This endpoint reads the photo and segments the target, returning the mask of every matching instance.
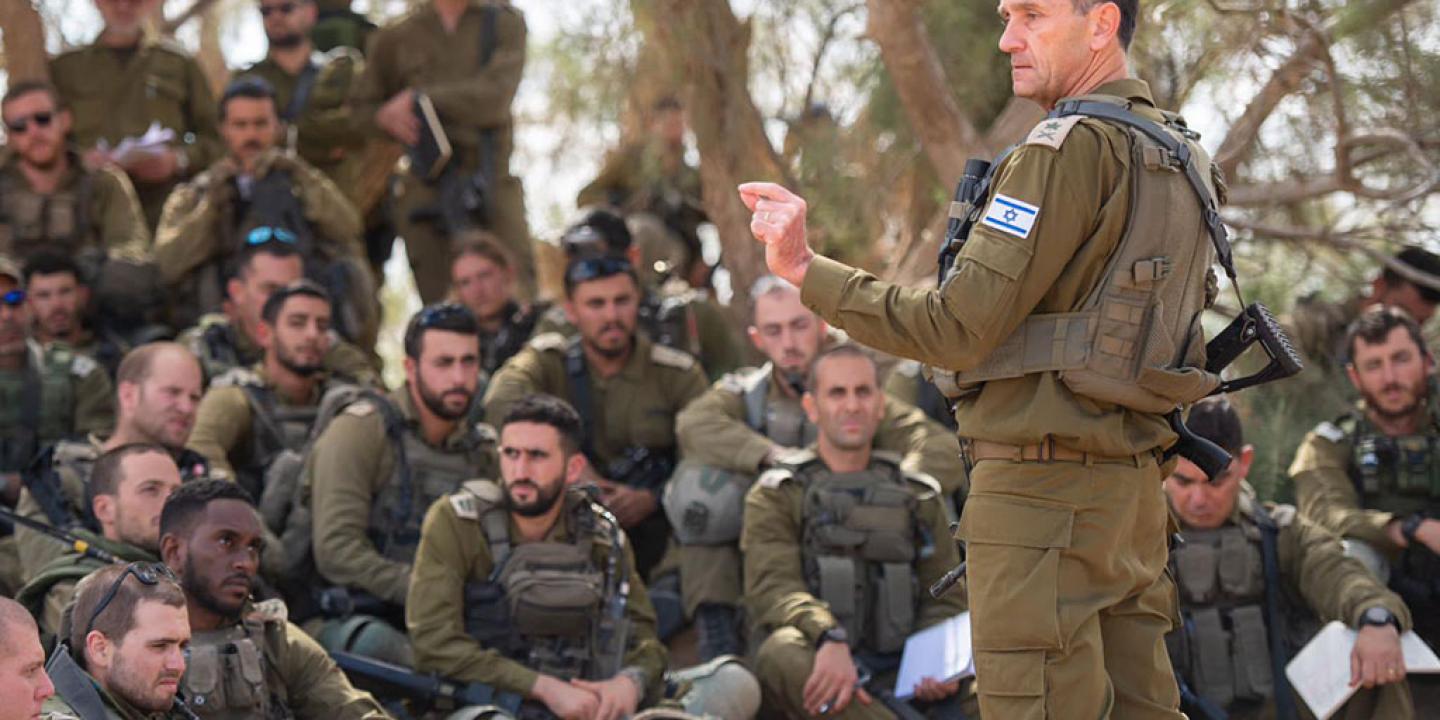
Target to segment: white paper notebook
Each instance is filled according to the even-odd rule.
[[[1286,669],[1286,675],[1292,687],[1319,720],[1327,720],[1359,689],[1349,687],[1350,673],[1350,655],[1358,633],[1337,620],[1333,621],[1321,629],[1311,641],[1297,653]],[[1440,658],[1411,630],[1400,637],[1407,673],[1440,673]]]
[[[945,621],[913,634],[907,639],[898,672],[894,694],[899,699],[904,700],[913,697],[915,687],[923,678],[929,677],[944,681],[975,676],[974,662],[971,645],[970,612],[964,612]]]

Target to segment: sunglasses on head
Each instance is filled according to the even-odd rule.
[[[26,132],[32,123],[37,127],[41,128],[48,127],[54,119],[54,113],[50,111],[42,111],[4,123],[9,132],[17,134]]]
[[[567,267],[565,278],[567,283],[571,286],[624,273],[633,272],[632,266],[627,259],[611,256],[595,256],[574,260]]]
[[[178,582],[172,571],[165,564],[149,562],[132,562],[126,566],[124,571],[113,581],[91,615],[86,625],[85,635],[89,634],[94,628],[95,622],[113,600],[128,577],[133,575],[138,581],[147,586],[156,586],[162,578]]]
[[[0,303],[10,307],[17,307],[24,303],[26,298],[25,290],[15,289],[0,295]]]
[[[436,325],[450,320],[454,318],[472,315],[469,309],[459,303],[443,303],[429,306],[421,310],[416,320],[417,326],[421,329],[427,329]]]
[[[262,17],[268,17],[276,13],[283,15],[288,15],[298,8],[298,4],[288,2],[269,6],[261,5],[259,9]]]
[[[270,242],[279,242],[289,244],[297,244],[297,237],[290,231],[282,228],[267,226],[253,228],[247,235],[246,244],[252,246],[261,245]]]

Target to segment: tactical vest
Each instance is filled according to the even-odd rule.
[[[200,317],[198,337],[192,343],[190,348],[200,360],[207,378],[214,379],[238,367],[248,367],[261,360],[257,355],[243,353],[235,336],[236,330],[225,315],[216,312]]]
[[[1431,433],[1393,437],[1385,435],[1359,413],[1350,413],[1332,423],[1324,424],[1316,431],[1323,436],[1350,440],[1349,474],[1364,507],[1404,515],[1416,512],[1432,512],[1440,508],[1440,455],[1437,451],[1437,442],[1440,438],[1430,426]]]
[[[691,306],[693,299],[690,293],[671,295],[648,289],[644,292],[638,311],[637,324],[654,343],[683,351],[698,358],[702,357],[698,327]]]
[[[504,310],[505,319],[500,328],[494,333],[481,332],[482,366],[486,373],[493,375],[511,357],[523,349],[534,332],[536,325],[549,307],[545,304],[523,308],[511,302]]]
[[[23,475],[25,485],[41,508],[52,525],[64,529],[80,524],[96,532],[99,528],[86,501],[90,476],[95,463],[102,453],[99,439],[60,441],[45,449]],[[209,476],[208,461],[201,455],[186,447],[171,453],[179,469],[181,480],[185,482]]]
[[[807,447],[815,440],[816,428],[807,420],[801,402],[771,401],[769,396],[774,370],[773,363],[768,362],[761,367],[741,377],[739,387],[745,409],[747,426],[781,446],[791,448]]]
[[[596,543],[612,549],[620,532],[606,512],[598,510],[581,490],[566,491],[563,514],[572,532],[572,542],[536,542],[512,545],[509,537],[508,514],[501,501],[503,491],[490,481],[473,481],[451,498],[461,515],[480,522],[493,558],[493,567],[486,581],[466,583],[464,608],[466,632],[482,644],[531,669],[565,679],[606,679],[621,668],[608,667],[604,618],[607,596],[609,573],[629,572],[623,563],[602,567],[595,561]]]
[[[78,356],[63,343],[52,343],[48,351],[32,340],[27,342],[27,361],[24,370],[0,372],[0,472],[18,472],[24,469],[44,445],[63,439],[73,434],[75,425],[75,377],[87,374],[98,366],[86,356]]]
[[[271,634],[285,632],[284,620],[251,617],[226,629],[194,633],[188,651],[187,666],[182,685],[192,711],[205,720],[288,720],[293,717],[286,701],[285,688],[272,680],[276,675],[275,660],[270,652]]]
[[[31,191],[14,173],[0,172],[0,252],[23,259],[40,250],[58,251],[73,255],[90,242],[89,208],[93,192],[93,180],[89,172],[80,172],[75,183],[50,195],[44,195]],[[79,163],[79,157],[70,152],[70,162]]]
[[[1053,371],[1076,394],[1143,412],[1162,414],[1204,396],[1218,385],[1219,378],[1204,371],[1205,347],[1200,317],[1212,300],[1206,287],[1216,255],[1208,231],[1207,216],[1216,206],[1218,175],[1209,158],[1178,115],[1164,112],[1164,124],[1139,118],[1162,131],[1178,144],[1178,154],[1125,122],[1091,115],[1088,108],[1069,109],[1068,117],[1055,113],[1044,123],[1067,131],[1080,114],[1123,128],[1130,138],[1130,215],[1124,235],[1110,256],[1100,278],[1078,307],[1066,312],[1032,314],[977,367],[959,372],[932,367],[933,381],[951,399],[976,391],[985,382]],[[984,206],[956,203],[951,218],[972,223]],[[1079,101],[1129,110],[1126,99],[1093,94]],[[947,271],[946,284],[954,277],[959,261]],[[993,173],[1004,162],[998,161],[989,170]]]
[[[933,539],[919,518],[918,507],[924,495],[911,488],[912,478],[901,471],[898,459],[877,452],[869,469],[858,473],[832,473],[814,453],[792,459],[793,477],[803,487],[801,543],[802,567],[809,592],[825,602],[848,633],[852,649],[883,655],[899,652],[914,628],[920,593],[914,563],[934,552]],[[925,493],[939,494],[933,483],[927,483]]]
[[[281,403],[274,392],[254,371],[244,368],[236,368],[218,377],[211,383],[211,387],[235,386],[242,390],[251,410],[250,454],[237,463],[232,463],[236,476],[236,481],[256,498],[263,497],[266,472],[275,459],[285,450],[299,451],[308,440],[319,411],[319,405],[304,406]],[[321,389],[322,395],[332,385],[327,382]]]

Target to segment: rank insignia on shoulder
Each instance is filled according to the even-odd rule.
[[[1034,224],[1040,208],[1003,194],[997,193],[992,199],[981,222],[986,226],[1006,234],[1023,239],[1027,238]]]
[[[1027,145],[1041,145],[1058,150],[1072,129],[1084,116],[1077,114],[1059,118],[1047,118],[1034,127],[1023,143]]]

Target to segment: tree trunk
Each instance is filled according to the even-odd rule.
[[[4,66],[10,85],[23,80],[48,79],[48,64],[44,43],[45,33],[42,19],[33,4],[27,0],[0,0],[0,39],[4,40],[0,47],[0,55],[3,55]]]
[[[705,210],[718,231],[733,288],[746,288],[766,273],[763,248],[749,232],[750,216],[735,190],[739,183],[755,180],[771,180],[794,186],[764,131],[762,119],[748,92],[749,67],[747,55],[750,39],[749,24],[738,21],[727,2],[716,0],[631,0],[634,12],[647,43],[652,43],[666,60],[666,65],[680,69],[686,85],[688,115],[699,146]],[[730,306],[739,315],[748,314],[748,297],[740,290]]]

